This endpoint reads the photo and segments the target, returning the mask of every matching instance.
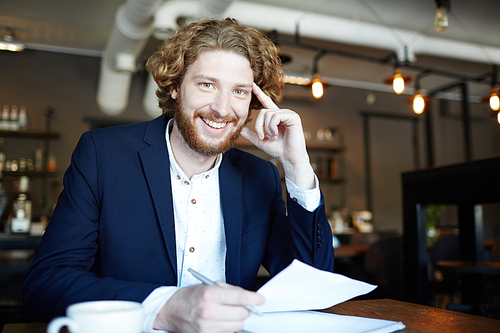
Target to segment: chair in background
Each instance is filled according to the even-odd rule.
[[[441,236],[436,240],[429,253],[428,269],[429,277],[429,299],[432,306],[440,308],[446,308],[447,304],[452,304],[459,303],[460,292],[459,291],[459,278],[458,273],[447,271],[442,272],[438,266],[438,261],[449,260],[459,260],[459,235],[450,233]]]
[[[492,260],[495,261],[500,261],[500,235],[499,235],[495,238],[494,243],[492,249],[492,254],[491,252]]]
[[[368,278],[367,282],[378,285],[377,289],[370,293],[372,297],[379,298],[389,298],[399,300],[403,300],[403,253],[402,238],[399,236],[390,236],[381,239],[370,246],[364,257],[364,269]]]
[[[342,245],[335,249],[335,272],[357,280],[366,281],[367,277],[363,267],[364,256],[368,248],[377,241],[379,240],[380,236],[378,233],[367,233],[357,232],[350,235],[348,243]]]

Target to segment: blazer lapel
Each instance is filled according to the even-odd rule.
[[[235,285],[240,285],[240,258],[241,244],[242,222],[242,202],[241,198],[242,186],[242,174],[232,165],[230,159],[225,154],[219,170],[219,181],[220,187],[221,205],[223,213],[227,249],[226,260],[226,282]]]
[[[141,159],[144,172],[150,191],[165,242],[169,258],[172,265],[173,272],[177,272],[175,230],[172,195],[168,153],[165,138],[165,118],[162,116],[148,123],[143,140],[150,146],[138,152]],[[175,276],[177,280],[177,274]]]

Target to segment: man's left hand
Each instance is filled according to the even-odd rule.
[[[257,147],[278,160],[283,166],[286,177],[300,188],[305,189],[310,189],[314,188],[314,172],[311,166],[307,151],[300,117],[296,112],[286,109],[280,109],[254,82],[253,87],[253,92],[262,104],[263,108],[259,113],[255,122],[255,132],[246,127],[241,132],[241,136],[251,142]]]

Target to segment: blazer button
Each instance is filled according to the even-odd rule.
[[[191,202],[192,204],[196,204],[196,200],[194,199],[192,199]]]

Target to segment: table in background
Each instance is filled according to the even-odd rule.
[[[403,201],[403,232],[404,254],[404,279],[406,300],[421,304],[428,304],[427,250],[425,205],[434,204],[456,205],[458,209],[459,242],[460,246],[459,251],[460,260],[464,261],[477,262],[484,260],[484,251],[482,209],[481,204],[492,203],[500,203],[500,157],[483,160],[425,170],[410,172],[402,174]],[[479,288],[478,284],[472,284],[468,289],[472,292],[468,295],[463,295],[467,300],[468,296],[474,298],[475,288]]]
[[[368,250],[370,246],[369,244],[343,244],[334,249],[334,256],[336,259],[347,258],[351,258],[360,256],[366,253]]]
[[[449,332],[488,333],[500,332],[500,320],[487,318],[450,311],[409,303],[387,299],[379,299],[377,300],[371,300],[349,301],[339,304],[323,311],[329,313],[380,319],[403,322],[406,326],[404,330],[399,332],[422,333],[430,333],[434,332],[447,333]],[[46,324],[40,323],[30,323],[28,324],[9,324],[4,327],[2,333],[45,333]],[[332,326],[332,333],[336,331]],[[310,332],[315,332],[312,328]]]

